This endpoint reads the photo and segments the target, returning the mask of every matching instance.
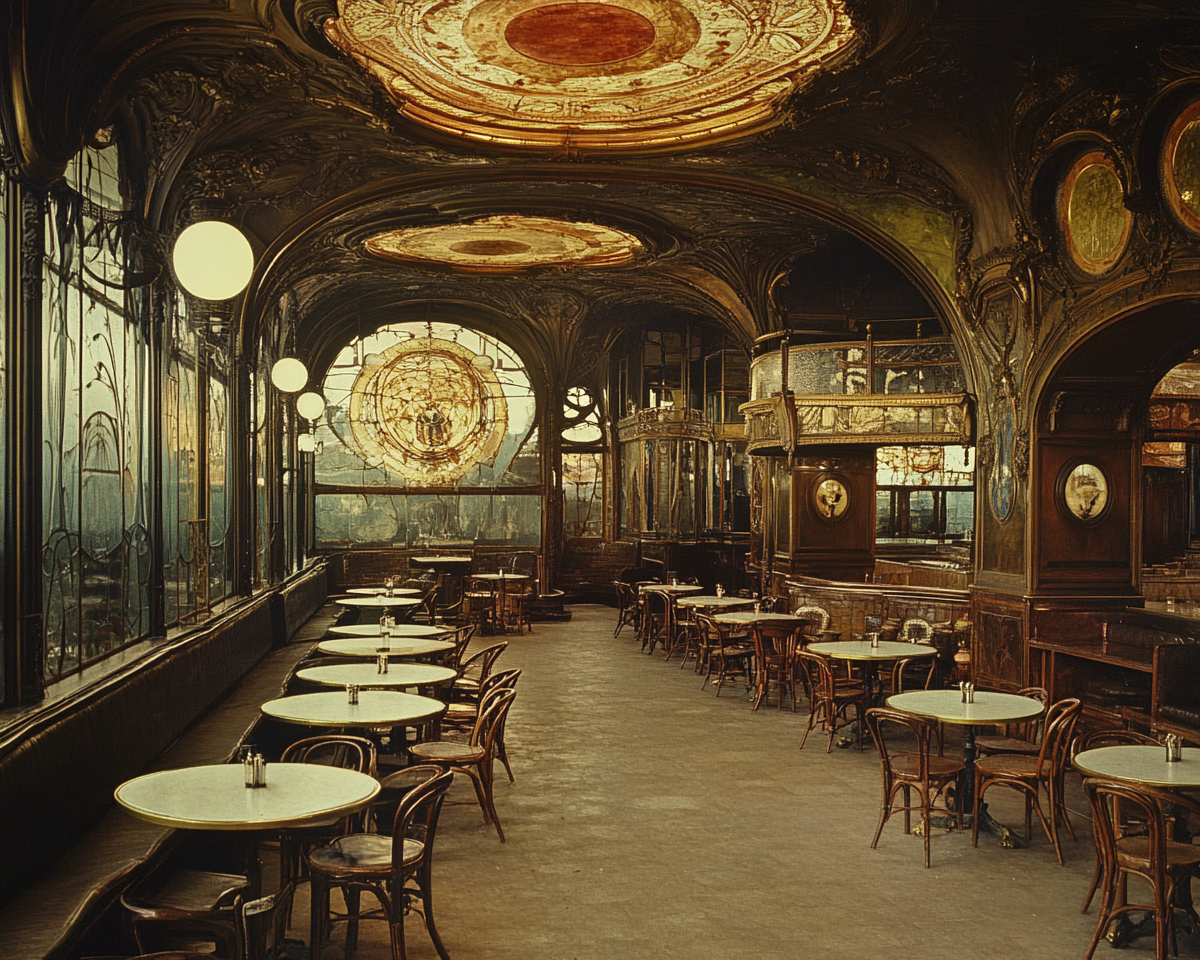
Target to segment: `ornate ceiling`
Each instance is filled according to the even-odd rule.
[[[53,4],[0,0],[9,20],[6,72],[14,93],[0,117],[12,161],[35,186],[52,183],[85,140],[110,127],[122,148],[134,213],[164,250],[182,227],[206,216],[230,220],[249,234],[259,265],[243,308],[244,346],[295,318],[296,342],[317,367],[351,337],[391,321],[436,314],[501,335],[546,377],[567,383],[592,368],[621,330],[667,318],[708,320],[742,345],[786,322],[816,339],[864,337],[863,319],[914,325],[976,345],[989,364],[1020,350],[1060,349],[1070,323],[1018,329],[1018,313],[980,315],[987,283],[1006,276],[1020,289],[1033,274],[1069,299],[1082,289],[1054,245],[1054,226],[1039,219],[1038,177],[1062,145],[1086,129],[1129,159],[1129,205],[1141,206],[1131,262],[1161,277],[1177,253],[1164,218],[1148,216],[1153,170],[1134,169],[1145,124],[1141,106],[1200,75],[1200,12],[1166,0],[1082,0],[937,3],[933,0],[467,0],[461,2],[344,0],[67,0]],[[601,234],[578,234],[575,227],[514,235],[526,218],[591,225]],[[968,379],[1001,377],[966,364]],[[397,240],[390,256],[378,256],[384,235]]]
[[[595,151],[654,148],[755,132],[775,122],[781,97],[847,56],[859,35],[841,0],[605,0],[594,2],[546,0],[423,0],[401,3],[384,0],[339,0],[339,15],[324,24],[330,41],[381,82],[388,96],[405,116],[437,130],[485,143],[558,149],[575,147]]]

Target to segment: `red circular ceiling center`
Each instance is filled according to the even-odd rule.
[[[530,245],[519,241],[496,239],[479,239],[462,241],[450,244],[449,250],[460,254],[478,256],[503,256],[524,253],[531,249]]]
[[[600,3],[557,3],[530,9],[512,19],[505,28],[505,39],[511,48],[522,55],[545,63],[576,66],[610,63],[631,58],[643,52],[653,44],[656,35],[654,25],[640,14],[622,7]]]

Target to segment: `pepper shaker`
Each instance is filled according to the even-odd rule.
[[[240,752],[243,765],[244,779],[244,787],[251,788],[255,786],[255,773],[253,748],[249,746],[243,746]]]
[[[877,649],[879,646],[879,632],[873,632],[869,634],[870,645],[873,649]]]
[[[266,773],[266,762],[262,754],[256,754],[253,761],[253,786],[256,788],[264,788],[267,786]]]
[[[347,684],[348,703],[354,705],[359,703],[359,684]]]
[[[377,660],[377,674],[384,675],[388,674],[388,669],[389,661],[386,653],[379,653]]]

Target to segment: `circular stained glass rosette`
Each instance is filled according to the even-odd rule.
[[[512,273],[535,267],[557,266],[604,267],[629,262],[642,250],[642,243],[633,235],[601,225],[527,216],[497,216],[462,224],[397,229],[378,234],[368,239],[364,245],[369,253],[387,259],[441,264],[463,272],[484,273]]]
[[[353,386],[350,399],[350,421],[357,446],[364,459],[381,463],[413,483],[431,486],[452,485],[475,466],[493,461],[503,441],[508,419],[506,399],[489,357],[478,355],[456,343],[432,336],[400,342],[380,354],[367,358]]]
[[[339,15],[324,24],[328,40],[380,80],[397,107],[412,120],[453,135],[505,145],[596,150],[656,149],[705,138],[726,137],[758,131],[774,122],[781,97],[850,56],[859,37],[843,0],[517,0],[405,0],[338,0]]]
[[[1110,269],[1118,260],[1126,247],[1132,223],[1132,216],[1124,205],[1124,188],[1111,160],[1102,153],[1094,152],[1080,158],[1068,174],[1064,186],[1064,231],[1069,251],[1075,263],[1089,273],[1098,275]]]

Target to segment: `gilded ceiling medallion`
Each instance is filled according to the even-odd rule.
[[[525,216],[497,216],[462,224],[392,230],[370,237],[364,245],[368,252],[384,259],[441,264],[462,272],[483,273],[515,273],[534,267],[556,266],[603,267],[627,263],[643,249],[640,241],[630,234],[601,225]]]
[[[440,0],[338,0],[339,15],[324,24],[329,40],[380,81],[403,114],[434,129],[475,140],[548,149],[569,147],[592,151],[651,149],[759,131],[775,123],[779,98],[846,57],[859,37],[842,0],[464,0],[450,4]]]
[[[479,355],[452,341],[430,336],[402,342],[366,360],[352,387],[350,399],[350,422],[356,444],[365,460],[381,462],[410,482],[432,486],[453,484],[478,464],[492,461],[499,451],[508,421],[508,405],[490,357]]]

